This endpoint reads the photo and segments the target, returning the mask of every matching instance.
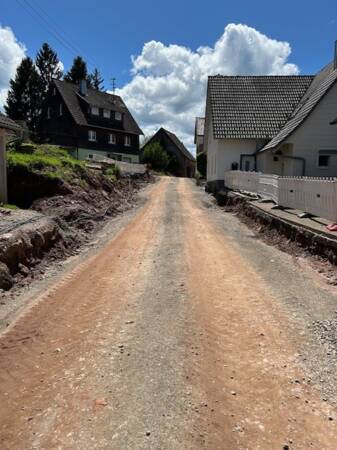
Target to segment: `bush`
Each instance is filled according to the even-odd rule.
[[[115,165],[110,165],[104,172],[104,173],[110,180],[114,181],[120,178],[121,176],[121,174],[120,169],[118,165],[114,164]]]
[[[167,153],[158,142],[154,142],[147,145],[144,150],[142,159],[143,163],[151,165],[152,169],[162,171],[166,169],[170,161]]]
[[[206,178],[207,170],[207,154],[205,153],[199,153],[197,156],[197,169],[202,178]]]

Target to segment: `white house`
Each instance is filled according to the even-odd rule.
[[[328,65],[315,76],[210,76],[208,82],[205,125],[205,147],[208,156],[207,179],[209,189],[215,191],[223,186],[225,171],[239,169],[249,171],[255,170],[279,175],[310,176],[326,177],[337,176],[337,127],[332,124],[336,122],[337,106],[337,55],[334,62]]]

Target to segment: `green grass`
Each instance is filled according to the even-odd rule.
[[[0,205],[1,207],[6,209],[15,210],[19,209],[16,205],[10,204],[3,204],[5,205]]]
[[[39,145],[29,144],[34,146],[32,153],[27,153],[26,150],[27,144],[22,144],[22,153],[19,148],[7,153],[7,162],[9,170],[12,168],[20,168],[25,169],[28,171],[37,172],[50,179],[57,179],[71,181],[74,176],[80,176],[84,169],[84,163],[75,159],[69,154],[67,150],[59,147],[48,145]]]

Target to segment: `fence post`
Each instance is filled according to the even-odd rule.
[[[7,177],[6,154],[6,134],[5,130],[0,129],[0,203],[7,203],[8,199],[7,198]]]

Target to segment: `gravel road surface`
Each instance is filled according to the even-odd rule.
[[[191,179],[163,178],[148,190],[148,199],[101,248],[94,251],[48,286],[16,316],[0,338],[0,450],[75,449],[149,449],[174,450],[185,449],[262,450],[337,449],[337,418],[336,331],[337,289],[329,286],[302,260],[296,259],[262,242],[232,214],[223,212]]]

